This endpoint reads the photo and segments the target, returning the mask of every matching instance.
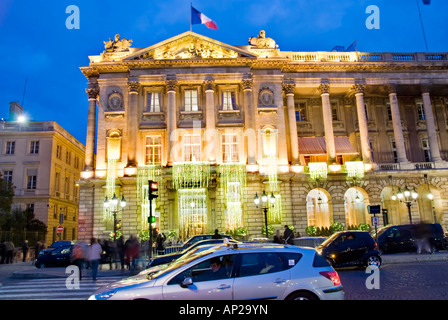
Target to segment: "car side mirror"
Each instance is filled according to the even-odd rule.
[[[185,288],[188,287],[188,286],[193,284],[193,282],[192,278],[188,277],[184,279],[181,284],[181,287]]]

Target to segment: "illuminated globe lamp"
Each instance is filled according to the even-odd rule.
[[[412,202],[416,201],[418,197],[418,193],[417,193],[414,188],[412,191],[406,186],[403,192],[400,188],[396,196],[400,201],[405,203],[407,207],[410,224],[412,224],[411,207]],[[393,201],[394,199],[394,194],[392,197]]]
[[[335,163],[330,164],[328,167],[330,171],[330,172],[334,173],[339,172],[341,171],[342,167],[339,163],[333,162]]]
[[[261,209],[262,209],[264,213],[265,223],[265,228],[266,238],[269,238],[268,230],[268,226],[267,213],[270,205],[274,206],[276,200],[274,194],[268,195],[263,189],[263,192],[261,196]],[[254,198],[254,202],[257,207],[257,209],[260,204],[260,198],[256,192],[256,194]]]
[[[103,205],[106,210],[110,210],[110,211],[113,215],[114,224],[114,228],[113,235],[114,241],[116,241],[117,231],[117,227],[119,224],[117,221],[117,213],[122,210],[123,210],[126,205],[126,201],[123,195],[120,201],[118,201],[116,194],[114,194],[111,200],[110,198],[110,201],[106,195]],[[117,208],[118,202],[120,202],[120,204],[121,210]]]

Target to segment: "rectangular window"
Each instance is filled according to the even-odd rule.
[[[57,196],[59,196],[60,188],[60,172],[56,172],[55,175],[55,191]]]
[[[160,136],[150,136],[146,137],[146,149],[145,164],[150,165],[156,165],[161,164],[162,152],[162,137]]]
[[[34,210],[35,206],[34,203],[30,203],[26,204],[26,209],[29,213],[34,214]]]
[[[185,111],[197,111],[199,110],[198,105],[198,94],[197,90],[185,90]]]
[[[150,112],[161,112],[160,101],[160,93],[156,92],[149,92],[147,96],[147,111]]]
[[[338,105],[337,102],[331,102],[332,119],[334,121],[338,121],[339,119]]]
[[[66,153],[66,162],[67,164],[71,164],[71,153],[72,152],[68,151]]]
[[[39,141],[31,141],[30,144],[29,153],[32,154],[39,154]]]
[[[233,133],[229,134],[225,133],[222,137],[222,144],[223,162],[226,163],[234,163],[239,161],[238,150],[238,137],[236,133]]]
[[[37,176],[35,175],[28,175],[27,180],[27,190],[34,190],[36,189],[37,181]]]
[[[8,155],[14,155],[15,151],[15,141],[10,141],[6,142],[6,152],[4,152]]]
[[[199,134],[189,134],[184,136],[183,141],[183,157],[184,161],[201,161],[201,138]]]
[[[5,171],[3,171],[3,178],[5,182],[7,182],[12,183],[13,173],[13,171],[9,170]]]
[[[392,115],[390,103],[389,102],[387,103],[386,104],[387,120],[390,121],[392,121]]]
[[[424,154],[425,162],[430,162],[432,161],[431,156],[430,150],[429,143],[428,139],[422,139],[422,146]]]
[[[417,110],[418,120],[423,120],[427,119],[425,117],[424,107],[422,102],[421,101],[417,101],[416,104]]]
[[[396,147],[396,143],[394,139],[391,140],[392,145],[392,149],[393,153],[394,163],[398,163],[398,156]]]
[[[235,98],[235,93],[232,91],[224,91],[222,95],[223,104],[222,105],[222,110],[234,110],[236,109]]]
[[[306,104],[305,102],[300,102],[297,104],[296,119],[297,122],[308,121],[307,119]]]
[[[59,159],[63,158],[62,157],[62,146],[58,145],[57,144],[56,157]]]

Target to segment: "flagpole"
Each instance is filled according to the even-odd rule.
[[[423,33],[424,40],[425,44],[426,52],[428,52],[428,49],[426,37],[423,23],[420,9],[419,3],[418,1],[420,0],[416,0],[418,9],[419,16],[422,29]]]
[[[192,4],[191,2],[190,13],[190,32],[192,32]]]

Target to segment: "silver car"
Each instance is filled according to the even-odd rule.
[[[344,292],[337,272],[330,266],[326,260],[313,249],[286,245],[262,244],[242,245],[208,249],[174,262],[157,272],[130,278],[120,281],[99,289],[88,299],[93,300],[106,300],[110,299],[121,300],[145,299],[156,300],[236,300],[259,299],[302,300],[326,300],[333,299],[340,300],[344,299]]]

